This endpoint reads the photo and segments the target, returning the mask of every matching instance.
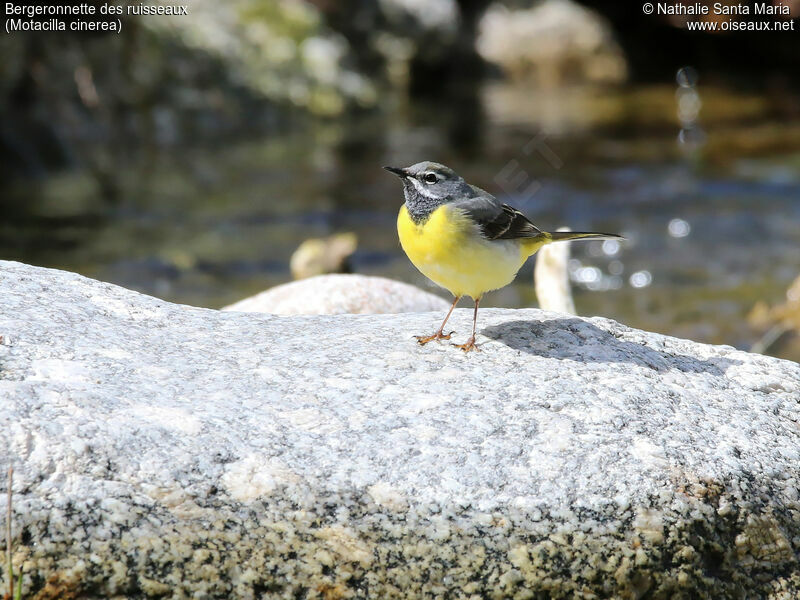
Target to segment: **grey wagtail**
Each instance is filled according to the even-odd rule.
[[[451,169],[441,164],[425,161],[406,168],[383,167],[401,178],[404,188],[405,202],[398,215],[397,227],[401,246],[416,268],[435,283],[449,291],[455,298],[439,330],[430,336],[416,336],[422,345],[434,340],[450,339],[452,332],[444,334],[445,324],[462,295],[475,300],[472,335],[466,343],[457,346],[466,352],[477,349],[475,337],[479,303],[485,292],[501,288],[511,283],[526,260],[544,245],[556,241],[583,239],[621,239],[619,235],[596,232],[546,232],[539,229],[518,210],[500,202],[488,192],[469,184]]]

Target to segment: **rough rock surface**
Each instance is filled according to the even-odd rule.
[[[482,352],[466,355],[446,343],[418,347],[410,334],[432,332],[441,314],[288,317],[224,312],[175,305],[68,273],[0,261],[0,449],[16,467],[14,514],[15,566],[24,570],[24,597],[313,598],[797,598],[800,593],[800,366],[794,363],[634,330],[605,319],[584,319],[531,310],[482,310],[479,327]],[[467,308],[453,316],[454,342],[466,337],[471,317]]]
[[[331,274],[318,276],[277,286],[223,308],[224,311],[256,312],[286,315],[315,314],[374,314],[437,311],[446,311],[450,304],[440,297],[408,284],[385,278],[350,274]]]

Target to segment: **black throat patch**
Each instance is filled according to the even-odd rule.
[[[406,209],[411,219],[416,225],[420,225],[424,224],[435,210],[445,203],[445,200],[438,198],[430,198],[419,193],[414,186],[407,183],[404,187]]]

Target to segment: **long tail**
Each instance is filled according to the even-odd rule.
[[[555,232],[542,232],[534,237],[527,238],[523,239],[524,248],[529,256],[535,253],[544,246],[552,242],[561,241],[580,240],[607,239],[626,240],[623,236],[615,234],[596,232],[586,232],[559,231]]]
[[[550,241],[565,241],[581,239],[589,240],[594,239],[615,239],[624,240],[624,237],[616,234],[593,232],[582,232],[564,231],[562,232],[553,232],[546,234],[550,236]]]

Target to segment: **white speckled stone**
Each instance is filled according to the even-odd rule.
[[[411,335],[434,331],[442,314],[289,317],[216,311],[175,305],[69,273],[0,261],[0,453],[16,466],[14,514],[15,566],[23,569],[25,597],[314,598],[797,598],[800,593],[800,364],[633,330],[609,320],[566,317],[534,310],[484,310],[479,321],[481,352],[466,355],[446,343],[418,347]],[[471,315],[467,308],[453,315],[456,343],[468,336]]]
[[[408,284],[385,278],[352,274],[331,274],[317,276],[277,286],[223,308],[224,311],[253,312],[287,315],[314,314],[375,314],[438,311],[447,311],[450,303],[435,295]]]

